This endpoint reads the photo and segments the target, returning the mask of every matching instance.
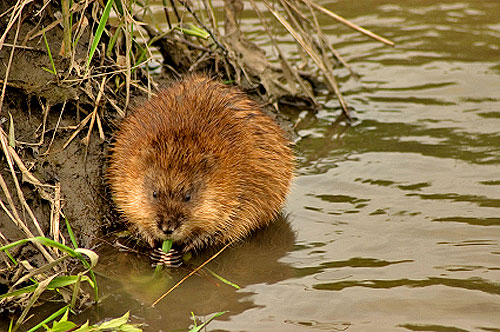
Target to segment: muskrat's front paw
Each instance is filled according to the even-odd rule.
[[[163,265],[169,267],[178,267],[182,265],[182,253],[177,250],[172,248],[167,252],[162,251],[160,248],[156,248],[151,252],[150,256],[153,266]]]

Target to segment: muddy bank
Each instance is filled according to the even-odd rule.
[[[61,56],[62,29],[58,26],[44,31],[47,42],[47,47],[41,32],[43,27],[48,27],[57,22],[57,7],[50,5],[44,8],[42,3],[29,3],[7,37],[0,53],[0,75],[3,83],[7,82],[7,87],[4,97],[1,115],[2,129],[14,139],[14,149],[30,173],[43,184],[48,186],[43,188],[32,184],[20,175],[20,168],[16,169],[18,179],[27,204],[30,206],[44,234],[35,228],[23,205],[23,201],[16,192],[10,168],[4,154],[1,161],[1,173],[7,184],[17,210],[34,235],[49,235],[49,220],[54,217],[52,200],[57,199],[54,187],[60,187],[60,208],[73,226],[81,246],[90,246],[94,235],[98,229],[106,204],[103,194],[104,190],[102,166],[105,162],[106,142],[98,138],[94,131],[90,132],[88,144],[81,144],[83,132],[70,144],[63,148],[82,119],[88,115],[92,99],[92,87],[61,81],[62,78],[69,79],[75,77],[64,73],[71,73],[70,67],[81,66],[87,52],[87,45],[90,35],[90,30],[83,31],[80,42],[75,47],[74,59]],[[6,213],[0,213],[0,230],[10,242],[27,236],[13,223]],[[0,4],[0,12],[7,13],[17,1],[5,1]],[[0,30],[5,32],[11,22],[6,14],[0,21]],[[6,192],[1,192],[0,197],[6,203]],[[53,67],[49,55],[49,49],[55,62]],[[54,67],[58,74],[51,73]]]
[[[101,142],[96,134],[92,133],[88,147],[78,141],[83,137],[77,137],[76,141],[62,149],[64,145],[72,135],[72,130],[63,128],[71,128],[78,124],[75,110],[67,105],[61,117],[62,106],[58,105],[51,107],[46,117],[45,126],[45,133],[42,141],[42,131],[44,115],[43,110],[39,107],[37,99],[21,92],[12,90],[7,95],[8,103],[4,104],[4,112],[12,116],[15,135],[17,143],[16,150],[32,174],[43,183],[54,185],[59,183],[61,190],[62,208],[66,216],[74,228],[82,246],[90,246],[90,239],[95,234],[107,203],[105,197],[103,178],[103,166],[105,162],[107,141]],[[28,203],[33,209],[35,214],[43,229],[47,234],[50,218],[50,205],[42,199],[33,185],[21,181],[24,195]],[[0,221],[4,235],[10,240],[17,240],[21,234],[17,235],[9,226],[13,225],[6,214],[0,214]],[[15,188],[5,158],[2,159],[2,175],[10,188]],[[8,124],[7,117],[1,118]],[[10,126],[6,126],[6,131],[10,131]],[[37,233],[33,227],[32,232]],[[22,207],[18,206],[20,212]]]

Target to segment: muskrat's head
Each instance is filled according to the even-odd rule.
[[[151,212],[151,221],[147,236],[151,236],[156,240],[166,239],[181,240],[186,236],[186,229],[192,226],[194,213],[202,200],[204,183],[203,179],[192,170],[188,169],[181,170],[159,167],[159,165],[152,164],[144,170],[143,184],[144,203]]]
[[[155,246],[165,239],[171,239],[182,247],[198,247],[212,238],[219,231],[221,226],[219,220],[225,220],[231,211],[220,207],[228,206],[226,197],[227,187],[224,183],[220,183],[220,170],[218,159],[214,153],[199,149],[194,142],[190,142],[189,147],[182,143],[182,139],[176,139],[176,143],[162,141],[158,143],[153,142],[137,156],[141,166],[138,169],[137,187],[134,194],[130,192],[127,196],[134,207],[125,211],[130,219],[141,235],[150,245]]]

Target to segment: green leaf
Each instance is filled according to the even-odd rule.
[[[118,318],[110,320],[99,325],[99,328],[102,329],[109,329],[118,328],[123,325],[127,323],[129,316],[129,312],[126,312],[124,315]]]
[[[77,329],[72,332],[88,332],[90,330],[89,326],[89,322],[87,321]]]
[[[68,320],[68,318],[69,310],[66,310],[66,311],[59,321],[59,322],[63,322]]]
[[[40,236],[31,238],[19,240],[4,246],[0,247],[0,251],[4,251],[9,249],[26,243],[27,242],[37,242],[43,245],[57,248],[64,252],[68,253],[72,257],[78,258],[86,268],[90,269],[98,262],[96,262],[98,255],[89,250],[80,248],[74,249],[53,240],[45,237]],[[81,254],[82,253],[89,257],[91,261],[91,265],[86,261]]]
[[[190,24],[190,29],[198,34],[204,36],[201,38],[207,39],[211,35],[204,29],[199,27],[194,25],[195,24]]]
[[[79,277],[77,276],[60,276],[55,278],[49,284],[48,288],[51,289],[59,288],[74,284],[76,283]],[[85,281],[89,283],[92,288],[94,286],[92,281],[89,277],[85,276],[81,276],[81,281]]]
[[[77,248],[76,247],[75,252],[86,255],[90,260],[90,267],[87,268],[91,269],[93,268],[97,265],[99,256],[93,251],[88,249],[82,248]]]
[[[129,324],[125,324],[121,326],[120,327],[120,331],[125,332],[142,332],[142,329],[134,325]]]
[[[190,27],[191,28],[175,27],[175,29],[176,29],[187,35],[194,36],[203,39],[207,40],[210,36],[210,34],[206,31],[205,30],[195,26],[191,24]]]
[[[47,332],[63,332],[68,331],[76,327],[77,325],[74,323],[70,321],[59,321],[61,322],[56,322],[54,323],[52,328],[46,331]]]
[[[55,247],[66,253],[72,257],[78,258],[81,262],[85,268],[89,269],[88,272],[92,281],[91,285],[94,290],[94,300],[98,302],[98,291],[96,279],[94,274],[91,268],[97,263],[96,259],[97,255],[95,254],[90,254],[90,250],[81,248],[73,249],[60,243],[42,236],[19,240],[4,246],[0,247],[0,251],[5,251],[16,246],[24,244],[28,242],[38,242],[43,245]],[[86,255],[90,258],[91,262],[90,264],[82,255],[82,253]],[[6,294],[0,295],[0,296],[1,297],[6,297]]]

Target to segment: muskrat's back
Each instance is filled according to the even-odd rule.
[[[191,76],[185,80],[175,83],[139,108],[123,122],[113,147],[108,170],[108,178],[116,205],[128,220],[151,245],[170,238],[182,250],[198,249],[206,245],[219,244],[239,239],[272,220],[282,207],[292,179],[293,169],[293,155],[283,131],[275,122],[261,112],[259,106],[238,89],[229,87],[202,76]]]

